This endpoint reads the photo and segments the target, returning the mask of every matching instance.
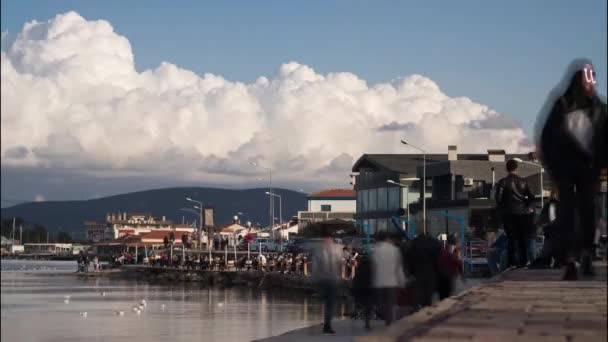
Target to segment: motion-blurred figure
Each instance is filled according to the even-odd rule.
[[[365,321],[365,329],[371,329],[370,322],[372,310],[375,300],[372,285],[372,273],[370,255],[364,254],[359,256],[356,273],[353,280],[352,290],[355,301],[356,307],[360,308]]]
[[[403,271],[402,256],[400,251],[396,244],[398,238],[394,235],[386,235],[382,234],[372,253],[372,283],[377,295],[377,297],[383,308],[383,317],[386,325],[390,325],[394,319],[395,313],[395,306],[397,303],[397,297],[399,289],[404,287],[406,279]]]
[[[340,275],[342,256],[341,248],[335,243],[328,229],[324,228],[321,233],[323,240],[321,244],[314,253],[313,258],[313,268],[312,273],[313,279],[319,288],[322,299],[324,302],[324,320],[323,333],[331,335],[336,334],[331,325],[332,318],[335,308],[337,293],[337,285]]]
[[[529,267],[538,269],[547,268],[551,268],[553,262],[554,268],[563,264],[563,256],[560,244],[563,238],[562,234],[560,234],[559,228],[556,224],[557,212],[559,204],[559,198],[557,190],[553,189],[550,195],[549,200],[545,205],[542,210],[539,218],[538,223],[543,229],[544,239],[543,246],[540,255]]]
[[[540,133],[538,139],[541,157],[558,189],[560,196],[560,204],[557,211],[557,224],[560,231],[564,233],[563,248],[567,253],[569,261],[564,274],[564,279],[577,279],[577,260],[581,260],[583,275],[593,275],[591,251],[593,247],[595,228],[594,190],[601,171],[607,164],[606,104],[596,95],[595,82],[596,74],[590,61],[586,60],[576,60],[570,66],[564,80],[551,94],[542,111],[537,129]]]

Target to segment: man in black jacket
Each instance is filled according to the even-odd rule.
[[[527,261],[527,235],[529,227],[529,216],[532,212],[531,205],[533,200],[533,196],[529,188],[527,181],[517,175],[518,169],[518,163],[514,160],[509,160],[506,165],[508,176],[502,179],[498,182],[495,197],[499,214],[501,215],[508,241],[508,262],[509,266],[517,266],[522,267],[526,265]],[[517,264],[515,261],[515,251],[517,247],[518,255]]]
[[[564,236],[562,249],[568,254],[570,260],[563,279],[577,279],[575,259],[580,258],[582,262],[582,272],[587,275],[593,274],[591,263],[591,251],[593,247],[595,228],[595,213],[594,194],[601,170],[607,166],[607,136],[606,105],[597,95],[595,87],[595,72],[590,61],[578,60],[572,63],[562,84],[551,94],[543,113],[547,116],[540,131],[539,144],[542,159],[558,189],[560,196],[560,205],[557,211],[557,226]]]

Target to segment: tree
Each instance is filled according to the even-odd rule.
[[[167,235],[165,235],[163,239],[163,243],[166,249],[168,247],[169,243],[169,239]]]

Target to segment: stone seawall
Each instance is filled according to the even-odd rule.
[[[276,272],[246,271],[208,271],[176,269],[170,268],[127,265],[121,267],[119,273],[120,277],[128,279],[134,279],[159,283],[198,283],[204,286],[214,286],[221,287],[242,286],[271,289],[272,288],[283,288],[301,291],[315,292],[316,288],[310,276],[284,274]],[[350,285],[348,281],[344,280],[340,282],[338,289],[341,296],[348,296]]]

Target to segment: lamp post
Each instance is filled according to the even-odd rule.
[[[279,199],[279,210],[280,218],[279,216],[280,230],[280,246],[281,252],[283,249],[283,243],[282,230],[283,226],[282,215],[282,199],[280,195],[269,192],[266,192],[266,194],[272,197],[278,197]],[[273,234],[274,236],[274,232],[273,230]]]
[[[522,160],[523,159],[517,158],[513,158],[513,160],[517,161],[517,162],[531,165],[536,166],[540,168],[540,192],[541,208],[544,207],[544,191],[543,186],[544,188],[543,179],[544,168],[541,164]]]
[[[423,231],[426,236],[427,229],[426,224],[426,151],[409,143],[404,140],[400,140],[402,144],[407,145],[423,153],[423,176],[422,180],[423,196]]]
[[[193,207],[196,209],[199,209],[199,249],[202,244],[203,224],[203,203],[200,201],[194,200],[188,197],[189,198],[186,198],[187,201],[192,202],[198,204],[198,208],[197,206]],[[208,248],[210,248],[209,240],[209,236],[207,240]]]
[[[267,170],[269,173],[269,190],[268,192],[272,193],[272,169],[267,167],[262,166],[258,164],[255,162],[250,162],[251,165],[257,167]],[[273,200],[273,199],[272,195],[271,197],[270,195],[269,202],[269,225],[272,227],[274,224]]]

